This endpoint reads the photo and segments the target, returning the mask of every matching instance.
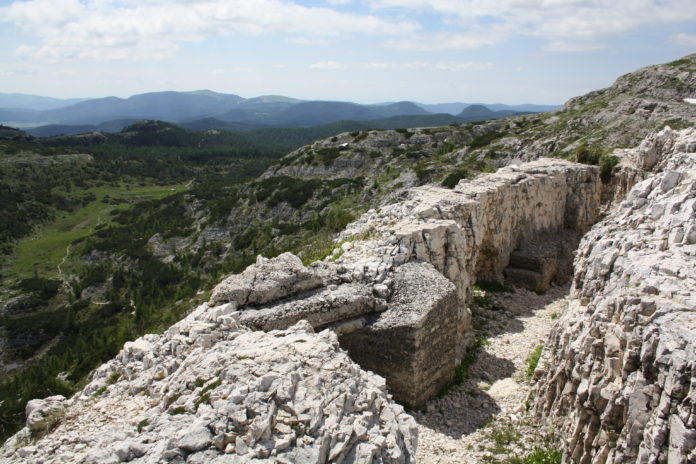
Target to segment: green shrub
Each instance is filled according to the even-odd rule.
[[[465,168],[459,168],[454,171],[449,173],[441,183],[442,186],[448,188],[452,189],[458,184],[461,179],[466,179],[469,175],[469,171]]]
[[[495,454],[501,454],[506,452],[511,445],[518,442],[522,438],[522,434],[510,423],[508,423],[494,427],[485,436],[495,444],[490,451]]]
[[[317,156],[322,163],[326,166],[333,164],[333,161],[340,156],[342,151],[346,150],[349,147],[340,146],[338,147],[329,147],[321,148],[316,151]]]
[[[414,133],[409,131],[408,129],[398,128],[394,130],[398,133],[403,134],[406,139],[410,139],[414,134]]]
[[[503,464],[562,464],[562,454],[557,448],[535,448],[532,453],[524,457],[514,456],[503,461]]]
[[[597,147],[591,147],[584,143],[577,147],[574,153],[575,155],[575,160],[579,163],[590,165],[598,165],[601,154],[601,150]]]
[[[423,163],[419,163],[414,167],[414,171],[419,181],[423,181],[427,179],[431,172],[431,170],[426,167]]]
[[[474,286],[474,290],[479,290],[489,292],[515,292],[512,288],[505,286],[504,284],[497,281],[478,281]]]
[[[618,164],[619,160],[617,157],[609,154],[604,154],[599,157],[600,177],[603,183],[607,183],[611,180],[613,168]]]
[[[469,146],[473,149],[480,148],[488,145],[495,140],[504,136],[504,133],[496,131],[492,131],[475,138],[470,143],[469,141]]]

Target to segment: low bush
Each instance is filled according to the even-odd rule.
[[[619,159],[615,156],[608,154],[604,154],[599,157],[600,177],[603,183],[607,183],[611,180],[613,169],[618,163]]]
[[[442,186],[447,188],[452,189],[458,184],[461,179],[466,179],[469,175],[469,171],[465,168],[459,168],[454,171],[450,172],[441,183]]]

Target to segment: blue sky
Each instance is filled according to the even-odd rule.
[[[559,104],[574,96],[609,85],[620,75],[646,65],[670,61],[696,51],[696,4],[691,0],[329,0],[0,0],[0,92],[37,94],[62,98],[114,96],[124,97],[150,91],[207,89],[249,97],[273,93],[304,99],[345,100],[366,103],[407,100],[429,103],[447,102],[528,103]]]

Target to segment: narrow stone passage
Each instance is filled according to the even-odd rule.
[[[418,463],[489,463],[501,460],[511,453],[523,454],[541,443],[548,432],[538,427],[527,411],[527,400],[532,386],[527,374],[529,355],[538,347],[544,344],[555,320],[566,306],[569,286],[555,286],[542,295],[516,287],[513,292],[486,292],[477,299],[480,307],[476,308],[474,319],[480,349],[468,372],[468,379],[462,384],[451,388],[447,394],[428,401],[426,410],[413,413],[419,426]]]

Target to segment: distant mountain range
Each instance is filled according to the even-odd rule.
[[[55,109],[68,106],[88,100],[87,98],[79,99],[58,99],[49,97],[12,93],[0,93],[0,108],[12,108],[38,111]]]
[[[494,111],[507,111],[528,112],[537,113],[554,111],[562,108],[562,105],[543,105],[531,104],[509,105],[497,103],[496,104],[480,103],[463,103],[460,102],[456,103],[426,104],[416,103],[420,107],[432,113],[447,113],[456,115],[462,112],[465,108],[476,105],[483,106]]]
[[[333,101],[305,101],[274,95],[246,99],[237,95],[202,90],[190,92],[176,92],[172,91],[138,94],[125,99],[114,97],[91,99],[65,100],[21,94],[0,94],[0,124],[22,126],[35,136],[46,136],[94,131],[116,132],[135,121],[144,119],[168,121],[196,130],[211,129],[246,130],[268,127],[309,127],[343,121],[373,121],[402,116],[415,117],[424,126],[456,122],[475,122],[529,112],[551,111],[560,107],[539,105],[526,105],[510,106],[498,104],[490,105],[455,103],[432,105],[409,102],[398,102],[370,105]]]

